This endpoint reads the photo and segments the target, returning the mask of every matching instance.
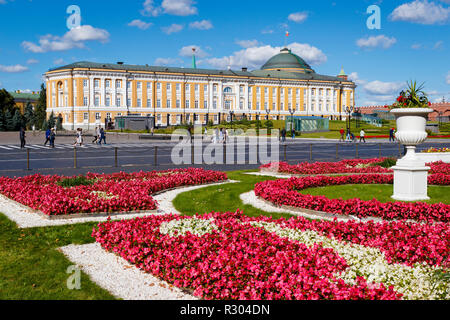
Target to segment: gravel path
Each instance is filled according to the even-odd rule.
[[[130,264],[124,259],[112,253],[107,252],[97,243],[85,245],[70,245],[59,249],[64,255],[90,277],[90,279],[109,292],[118,298],[126,300],[198,300],[193,296],[183,292],[179,289],[141,270]],[[80,286],[83,287],[83,282]]]
[[[292,175],[286,174],[280,174],[269,172],[248,172],[243,174],[258,176],[266,176],[278,178],[288,179],[292,177]]]
[[[91,222],[102,222],[107,221],[108,217],[92,217],[56,220],[50,220],[42,217],[30,209],[26,209],[26,208],[5,197],[0,195],[0,212],[6,215],[11,220],[15,222],[19,228],[31,228],[38,227],[57,226],[82,223]],[[186,187],[173,190],[162,193],[154,197],[158,202],[159,204],[157,213],[153,212],[144,212],[133,214],[121,214],[111,217],[111,220],[131,219],[151,215],[162,215],[170,213],[179,214],[177,210],[173,207],[172,202],[179,194],[202,188],[230,183],[234,183],[236,181],[228,181],[224,183],[211,184]]]

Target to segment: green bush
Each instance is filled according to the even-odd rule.
[[[387,158],[381,162],[377,163],[374,163],[373,166],[380,166],[384,168],[390,168],[396,165],[397,160],[393,158]]]
[[[57,185],[67,188],[79,186],[86,186],[94,184],[94,181],[88,179],[84,176],[77,176],[79,177],[67,178],[60,180],[62,181],[57,182]]]

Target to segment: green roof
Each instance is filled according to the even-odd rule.
[[[13,97],[16,101],[17,99],[34,100],[38,100],[40,95],[38,94],[29,93],[25,93],[9,92]]]
[[[310,72],[314,73],[314,71],[303,59],[296,55],[291,52],[288,48],[285,48],[280,51],[281,52],[270,59],[262,66],[261,70],[276,69],[296,69],[300,72]]]
[[[50,69],[49,72],[61,70],[81,68],[86,69],[105,69],[121,71],[142,72],[170,73],[203,75],[222,76],[235,76],[251,78],[266,78],[281,79],[304,80],[317,80],[342,82],[343,80],[337,77],[321,75],[314,72],[306,73],[271,70],[238,71],[232,70],[201,69],[170,67],[134,65],[101,63],[82,61],[63,66],[56,68]]]

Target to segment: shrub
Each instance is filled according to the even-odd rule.
[[[67,188],[79,186],[86,186],[93,185],[95,181],[87,179],[85,176],[77,176],[79,177],[66,178],[56,183],[59,186]]]

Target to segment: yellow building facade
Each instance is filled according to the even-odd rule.
[[[226,70],[193,69],[128,65],[122,63],[110,64],[79,62],[51,70],[45,73],[47,92],[47,112],[62,116],[64,128],[70,130],[78,128],[91,129],[96,126],[104,124],[106,118],[129,115],[154,116],[157,126],[173,126],[188,122],[198,124],[217,123],[245,117],[250,120],[265,119],[283,120],[288,116],[321,116],[336,119],[345,116],[345,107],[355,105],[355,84],[342,74],[336,77],[319,75],[299,57],[287,49],[283,49],[280,54],[272,58],[259,70],[249,71],[245,68],[238,71]]]

